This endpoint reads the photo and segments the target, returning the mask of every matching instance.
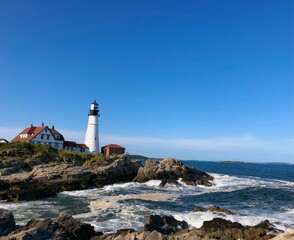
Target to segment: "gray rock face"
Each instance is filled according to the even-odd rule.
[[[290,231],[285,232],[279,235],[272,239],[273,240],[293,240],[294,238],[294,230],[290,230]]]
[[[22,227],[15,231],[10,233],[5,236],[1,237],[1,240],[27,240],[25,239],[34,240],[78,240],[82,239],[84,240],[88,240],[95,236],[103,234],[98,232],[98,233],[94,231],[94,227],[89,224],[83,223],[78,220],[73,218],[70,214],[66,213],[61,213],[56,222],[50,219],[40,220],[32,220],[27,223],[24,227]]]
[[[88,240],[174,240],[187,240],[191,239],[196,240],[206,239],[235,240],[239,239],[248,240],[266,240],[275,237],[272,233],[276,232],[276,229],[272,228],[268,221],[264,221],[255,226],[244,226],[238,223],[218,218],[204,222],[202,227],[189,229],[188,224],[184,221],[179,221],[171,216],[165,216],[151,215],[143,230],[139,232],[132,229],[123,229],[119,230],[115,233],[107,234],[103,234],[100,232],[95,232],[93,227],[89,224],[83,223],[79,220],[74,218],[69,214],[64,212],[60,214],[56,221],[50,219],[40,220],[32,220],[22,227],[15,226],[14,219],[12,213],[6,210],[0,209],[0,227],[13,230],[0,232],[0,239],[3,240]],[[277,239],[292,239],[293,231],[280,235]]]
[[[211,238],[226,240],[232,239],[242,239],[247,240],[256,239],[265,240],[275,237],[270,233],[275,229],[270,226],[270,223],[267,221],[262,222],[256,226],[250,227],[241,225],[240,223],[234,222],[220,218],[215,218],[210,221],[204,221],[203,226],[200,228],[201,236],[208,236]]]
[[[13,215],[11,211],[4,209],[0,209],[0,236],[5,233],[11,229],[15,227],[15,220]]]
[[[101,187],[107,184],[110,184],[118,182],[131,181],[136,175],[141,164],[126,157],[121,157],[123,158],[116,159],[103,166],[99,165],[85,166],[79,166],[72,163],[56,163],[42,164],[33,166],[31,171],[21,171],[9,175],[1,176],[0,185],[0,200],[20,201],[23,200],[32,200],[55,196],[57,192],[63,191],[78,190],[86,189],[92,186]]]
[[[208,211],[222,213],[220,214],[234,215],[234,212],[231,211],[227,209],[218,207],[219,206],[211,206],[207,208],[201,207],[197,207],[193,210],[196,212],[201,212]]]
[[[50,219],[45,219],[47,220],[32,220],[28,222],[25,226],[3,238],[3,240],[9,240],[20,239],[24,240],[28,239],[37,240],[63,240],[68,239],[69,235],[69,233],[65,230],[61,228],[57,225]]]
[[[94,236],[97,235],[94,230],[94,227],[89,224],[87,224],[83,223],[78,220],[73,218],[70,214],[64,212],[63,214],[62,212],[56,221],[57,224],[63,228],[68,232],[72,239],[85,239],[85,240],[89,239]]]
[[[147,224],[144,225],[144,231],[148,231],[153,232],[154,230],[160,233],[164,234],[168,234],[175,233],[183,229],[187,229],[189,227],[188,226],[187,222],[183,221],[179,221],[174,218],[175,217],[169,216],[164,216],[162,217],[158,215],[151,215]]]
[[[177,184],[176,180],[180,179],[188,185],[194,186],[199,185],[211,186],[211,182],[214,178],[208,174],[204,172],[188,166],[184,165],[182,161],[170,158],[161,161],[151,160],[147,160],[144,167],[140,167],[137,175],[133,181],[140,182],[144,182],[155,179],[162,180],[161,185],[162,187],[167,183],[172,183]]]

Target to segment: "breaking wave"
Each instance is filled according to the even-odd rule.
[[[101,188],[76,191],[68,191],[60,193],[54,198],[37,201],[14,203],[0,202],[0,208],[4,208],[12,210],[18,224],[23,224],[32,218],[55,218],[63,211],[67,211],[86,222],[92,224],[96,230],[106,232],[112,232],[122,228],[133,228],[139,230],[147,220],[150,214],[173,215],[176,219],[187,221],[190,226],[197,227],[201,227],[204,221],[211,220],[216,217],[220,217],[246,225],[254,225],[262,221],[267,219],[279,228],[283,230],[294,229],[294,210],[293,206],[294,194],[294,183],[289,181],[270,179],[255,177],[243,177],[220,174],[213,173],[214,183],[211,187],[199,186],[187,186],[180,179],[177,186],[168,184],[163,188],[159,187],[160,181],[154,180],[144,183],[137,183],[133,182],[109,185]],[[236,213],[233,215],[227,215],[223,213],[209,212],[195,212],[194,208],[198,206],[207,207],[211,205],[215,205],[229,209]]]

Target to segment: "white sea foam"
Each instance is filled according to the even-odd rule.
[[[155,188],[159,187],[159,186],[161,182],[160,180],[152,180],[148,181],[144,183],[141,184],[149,187],[155,187]]]
[[[140,186],[140,184],[135,182],[128,182],[126,183],[119,183],[115,184],[107,185],[103,187],[104,190],[109,191],[118,190],[124,188],[122,189],[129,188],[136,188]]]
[[[155,201],[155,202],[159,201],[163,201],[174,200],[175,196],[171,194],[153,193],[143,193],[141,194],[135,194],[121,195],[113,196],[90,202],[90,206],[92,210],[109,208],[110,207],[116,203],[119,202],[127,200],[140,200]]]
[[[96,189],[86,189],[86,190],[70,191],[64,191],[57,194],[61,196],[64,195],[65,195],[77,197],[90,197],[88,196],[95,194],[99,194],[97,193],[101,191],[102,190]]]
[[[294,186],[294,182],[281,180],[274,180],[281,183],[286,186]]]
[[[220,174],[210,174],[214,177],[213,186],[210,188],[204,188],[209,191],[214,191],[227,192],[232,191],[239,190],[251,187],[266,188],[278,188],[290,186],[293,186],[294,184],[293,182],[279,180],[271,179],[263,179],[256,177],[238,177]]]
[[[245,226],[253,226],[258,224],[262,221],[268,220],[273,224],[279,229],[285,231],[292,229],[294,228],[293,223],[291,224],[291,218],[285,219],[285,215],[281,214],[280,216],[279,214],[274,216],[266,215],[261,216],[253,215],[255,216],[233,215],[225,215],[216,213],[208,212],[191,212],[189,213],[174,213],[170,214],[172,215],[178,220],[183,221],[183,220],[187,222],[190,226],[194,227],[199,228],[202,226],[204,221],[210,221],[214,219],[212,218],[218,218],[220,217],[224,219],[229,220],[233,222],[238,222]],[[284,224],[285,220],[289,220],[288,221],[290,224]]]
[[[138,230],[143,226],[150,214],[173,215],[177,220],[186,220],[190,226],[197,227],[201,227],[204,221],[212,220],[215,217],[221,217],[233,221],[237,221],[244,225],[254,225],[265,219],[269,220],[282,230],[293,228],[294,208],[286,208],[282,211],[274,214],[270,211],[261,213],[257,212],[244,210],[241,215],[237,213],[236,215],[222,215],[210,212],[185,212],[185,206],[181,209],[170,210],[163,205],[159,206],[156,202],[152,202],[137,201],[141,195],[147,194],[154,194],[173,197],[161,199],[167,205],[181,197],[200,196],[198,195],[220,192],[231,192],[249,188],[284,188],[288,189],[293,187],[294,183],[287,181],[268,179],[263,179],[255,177],[238,177],[220,174],[210,174],[215,178],[211,187],[201,186],[188,186],[178,179],[178,185],[167,184],[164,188],[159,187],[161,180],[152,180],[145,183],[137,183],[133,182],[108,185],[101,188],[76,191],[68,191],[59,193],[57,199],[15,203],[0,202],[0,207],[12,210],[19,225],[25,223],[31,218],[48,217],[47,213],[52,216],[57,216],[67,203],[67,199],[78,204],[82,201],[86,205],[90,206],[91,201],[106,202],[112,200],[117,200],[111,202],[107,208],[95,209],[90,212],[75,215],[75,217],[83,218],[83,221],[90,223],[94,226],[97,231],[112,232],[122,228],[134,228]],[[253,200],[249,203],[252,210],[261,203]]]
[[[191,213],[174,213],[172,214],[177,220],[182,221],[186,221],[189,225],[193,227],[200,228],[203,224],[204,221],[208,221],[212,220],[215,216],[213,213],[209,212],[202,213],[196,212],[198,213],[193,212]]]

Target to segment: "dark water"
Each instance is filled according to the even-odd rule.
[[[185,161],[186,164],[207,172],[214,176],[213,186],[209,187],[199,186],[193,187],[187,186],[179,181],[180,187],[168,185],[163,188],[158,187],[160,181],[156,180],[141,184],[134,182],[109,185],[99,189],[93,189],[60,193],[57,197],[36,201],[16,203],[10,203],[0,202],[0,207],[10,209],[14,212],[17,222],[21,224],[25,223],[32,218],[56,218],[63,211],[67,211],[86,222],[91,223],[98,231],[112,232],[122,228],[130,228],[141,229],[150,214],[174,215],[178,220],[186,220],[191,226],[200,227],[205,220],[210,220],[217,216],[246,225],[254,225],[266,219],[282,230],[294,229],[294,165],[277,164],[233,163],[208,162],[204,161]],[[216,205],[233,211],[236,215],[222,215],[218,213],[204,212],[194,212],[195,206],[207,207],[211,205]]]
[[[184,161],[186,165],[192,166],[207,172],[225,174],[237,176],[244,176],[248,177],[250,176],[263,178],[276,179],[281,180],[290,181],[294,182],[294,164],[272,163],[266,163],[262,164],[258,163],[247,163],[225,162],[220,162],[198,161]]]

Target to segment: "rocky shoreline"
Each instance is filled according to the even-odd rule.
[[[141,231],[137,231],[133,229],[119,229],[116,233],[104,234],[101,232],[96,232],[90,224],[84,223],[77,219],[75,219],[69,214],[65,212],[61,213],[56,220],[48,219],[38,220],[32,219],[24,226],[16,226],[13,214],[9,211],[4,209],[0,209],[0,240],[27,240],[31,239],[46,240],[131,240],[169,240],[210,239],[233,240],[241,239],[248,240],[260,239],[264,240],[271,239],[293,239],[294,235],[293,232],[283,233],[283,238],[275,237],[280,232],[276,229],[272,227],[268,221],[264,221],[257,225],[253,226],[244,226],[236,222],[232,222],[221,218],[214,218],[213,220],[204,222],[202,227],[198,228],[189,228],[187,222],[177,220],[171,216],[167,216],[151,215]]]
[[[167,183],[177,184],[179,178],[188,185],[203,185],[210,186],[213,177],[204,172],[198,170],[194,168],[186,166],[179,160],[173,159],[166,159],[162,161],[151,160],[147,160],[144,167],[139,160],[132,159],[126,155],[105,159],[101,161],[90,161],[90,164],[84,164],[88,161],[89,156],[85,155],[83,159],[78,158],[79,156],[69,154],[65,157],[61,157],[56,150],[48,146],[40,153],[36,153],[31,150],[32,145],[28,145],[22,149],[14,148],[0,150],[0,200],[14,201],[35,200],[55,196],[57,192],[67,191],[82,190],[94,187],[102,187],[109,184],[133,181],[140,182],[145,182],[154,179],[161,180],[162,187]]]
[[[155,179],[161,181],[160,186],[164,187],[167,183],[177,185],[180,178],[184,184],[194,186],[203,185],[208,187],[212,185],[214,178],[207,173],[185,165],[179,160],[169,158],[161,161],[153,160],[146,160],[144,167],[140,161],[133,159],[126,155],[100,160],[88,155],[79,155],[61,152],[48,146],[42,147],[37,152],[34,146],[27,144],[19,148],[13,148],[0,149],[0,200],[16,202],[26,200],[30,201],[55,196],[58,192],[88,189],[94,187],[98,188],[110,184],[134,181],[140,183]],[[31,220],[24,226],[16,226],[13,214],[8,210],[0,209],[0,239],[7,240],[47,239],[58,240],[66,239],[105,240],[119,239],[157,240],[166,239],[170,240],[191,239],[272,239],[281,232],[273,227],[267,220],[255,226],[244,226],[239,223],[215,217],[212,221],[204,221],[203,226],[199,228],[190,228],[187,222],[177,220],[171,216],[151,215],[141,231],[130,229],[122,229],[110,234],[94,231],[94,227],[73,218],[69,213],[61,213],[57,219]],[[206,209],[199,206],[194,211],[216,211],[223,214],[235,214],[229,210],[213,206]],[[127,199],[137,198],[161,200],[164,196],[143,194],[144,195],[128,195]],[[99,207],[102,202],[94,202],[92,207]],[[108,204],[120,200],[114,198]]]

